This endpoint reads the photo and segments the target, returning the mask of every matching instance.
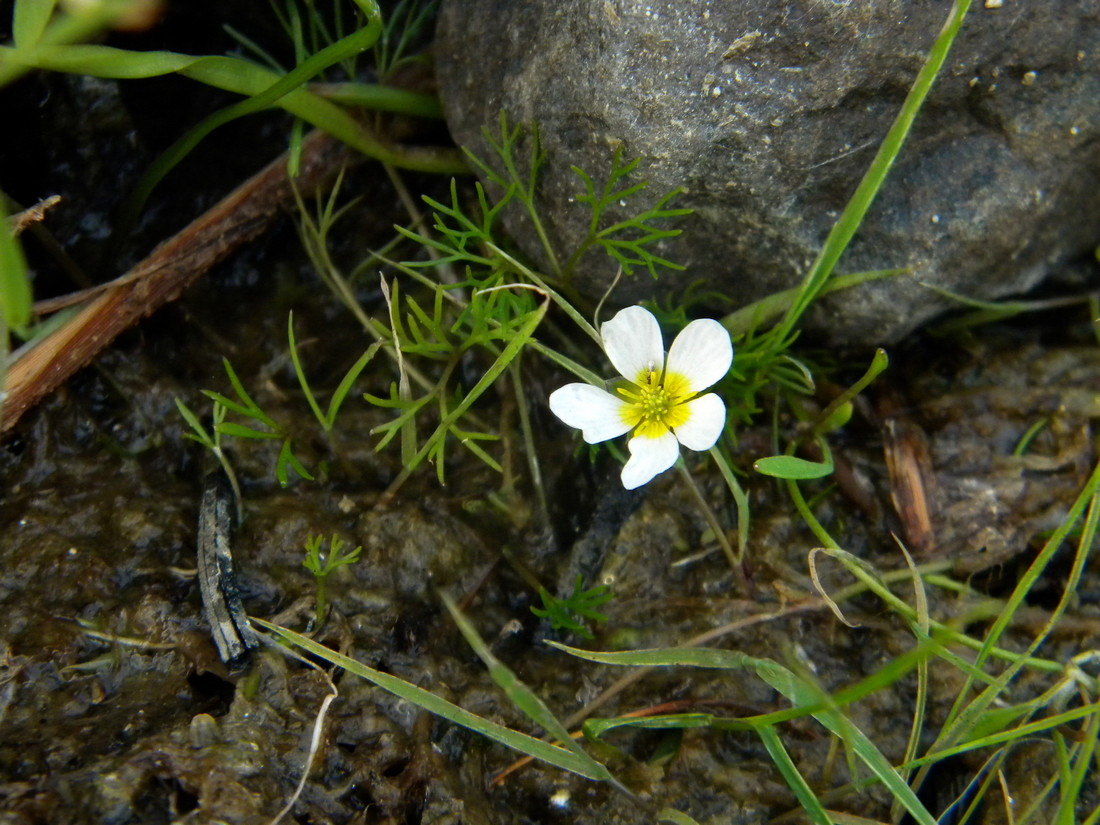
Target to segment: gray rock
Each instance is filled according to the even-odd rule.
[[[743,0],[721,3],[698,0],[444,0],[437,35],[438,76],[454,139],[488,158],[481,128],[495,125],[502,108],[513,122],[538,122],[547,158],[541,194],[551,239],[561,249],[571,249],[584,231],[588,213],[573,200],[584,188],[569,166],[605,176],[615,146],[642,160],[636,174],[652,183],[645,195],[685,188],[675,204],[696,210],[677,224],[684,232],[661,246],[662,254],[688,266],[685,272],[666,272],[656,285],[644,271],[618,288],[614,301],[626,304],[703,278],[739,306],[799,282],[877,149],[949,12],[945,0]],[[875,344],[895,341],[950,304],[918,283],[924,281],[976,298],[990,299],[1030,289],[1051,271],[1100,242],[1100,0],[1002,0],[976,1],[884,190],[836,270],[841,273],[909,266],[911,275],[886,279],[827,298],[811,313],[806,325],[830,341]],[[615,267],[600,254],[585,257],[583,292],[600,295]],[[514,214],[508,228],[531,255],[537,255],[533,236]]]

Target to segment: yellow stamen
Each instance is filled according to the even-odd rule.
[[[684,376],[667,372],[663,375],[655,370],[648,370],[641,373],[634,384],[616,388],[626,402],[621,409],[622,420],[630,426],[636,436],[651,438],[661,437],[670,430],[682,425],[689,419],[689,411],[684,403],[692,395],[688,379]]]

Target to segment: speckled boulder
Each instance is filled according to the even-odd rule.
[[[541,194],[552,241],[572,249],[589,216],[573,199],[583,188],[570,166],[605,175],[615,146],[642,159],[638,171],[655,195],[680,186],[686,191],[676,204],[696,211],[678,223],[684,234],[665,242],[663,254],[688,266],[685,272],[664,274],[657,285],[644,273],[619,288],[614,300],[624,304],[702,278],[740,305],[798,283],[873,156],[950,10],[945,0],[649,0],[524,0],[444,0],[437,35],[438,75],[449,123],[456,141],[488,157],[480,129],[495,125],[502,108],[512,121],[539,123],[547,158]],[[986,300],[1027,290],[1063,264],[1087,253],[1100,239],[1100,0],[976,1],[889,180],[837,272],[909,267],[912,274],[876,282],[826,299],[807,320],[810,327],[834,342],[880,344],[898,339],[949,305],[921,281]],[[611,263],[589,256],[582,290],[599,295],[613,272]],[[508,228],[532,254],[536,245],[515,215]]]

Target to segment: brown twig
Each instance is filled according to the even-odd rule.
[[[66,324],[36,344],[9,368],[6,385],[8,395],[1,411],[0,433],[12,427],[23,413],[93,359],[123,331],[177,297],[199,277],[244,244],[259,236],[293,197],[285,154],[271,163],[172,238],[160,245],[132,270],[110,284]],[[318,187],[341,168],[356,162],[356,154],[324,133],[314,132],[303,142],[299,175],[293,184],[306,193]]]
[[[33,206],[16,213],[9,218],[15,235],[17,236],[30,227],[44,220],[46,212],[61,201],[61,196],[54,195],[39,201]]]

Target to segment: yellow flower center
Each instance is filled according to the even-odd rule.
[[[618,387],[617,391],[626,402],[621,409],[622,419],[631,427],[635,435],[648,438],[658,438],[673,429],[684,424],[689,419],[689,412],[684,402],[692,395],[689,382],[684,376],[666,372],[663,375],[655,370],[647,370],[640,374],[634,384]]]

